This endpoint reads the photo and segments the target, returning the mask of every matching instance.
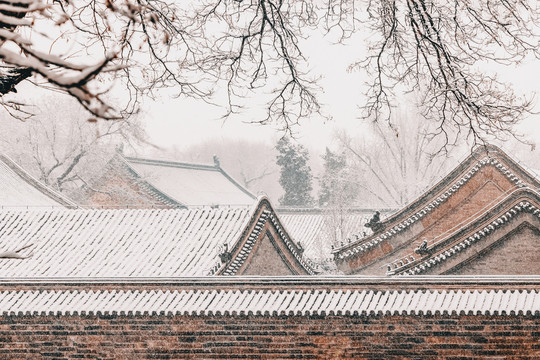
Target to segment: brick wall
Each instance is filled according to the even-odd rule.
[[[505,358],[540,359],[540,319],[536,316],[380,316],[364,317],[342,316],[217,316],[213,317],[157,316],[3,316],[0,322],[0,359],[218,359],[461,359],[488,359]]]

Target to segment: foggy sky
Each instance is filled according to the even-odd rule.
[[[363,58],[365,53],[364,42],[358,35],[342,44],[332,44],[320,34],[316,34],[300,43],[308,61],[309,74],[315,77],[320,77],[318,84],[321,88],[318,94],[322,107],[323,115],[301,120],[300,125],[293,129],[295,136],[299,142],[311,148],[323,151],[325,146],[332,145],[332,137],[335,129],[345,129],[352,136],[365,134],[366,121],[361,119],[361,106],[364,99],[362,95],[366,74],[361,71],[348,72],[347,68],[353,62]],[[222,108],[191,99],[171,99],[167,94],[168,90],[163,90],[156,102],[146,99],[143,108],[144,121],[149,135],[150,141],[165,147],[174,146],[181,148],[216,138],[262,141],[273,144],[283,135],[278,126],[271,124],[264,126],[248,123],[261,118],[257,114],[257,106],[251,109],[244,109],[240,114],[232,116],[225,121],[221,118],[224,112]],[[529,96],[540,93],[540,68],[537,60],[531,60],[518,67],[512,66],[485,66],[482,71],[496,72],[501,80],[512,82],[518,94]],[[529,134],[529,140],[540,140],[536,134],[540,128],[540,115],[531,115],[518,126],[517,131]],[[540,106],[536,95],[536,111],[540,113]],[[252,103],[257,104],[259,99],[254,95]],[[414,107],[414,104],[406,103],[404,107]]]

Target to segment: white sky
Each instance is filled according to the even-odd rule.
[[[320,36],[314,36],[302,42],[304,54],[308,59],[310,70],[309,75],[320,78],[317,84],[322,88],[318,98],[323,106],[323,114],[332,119],[316,116],[303,120],[293,130],[298,141],[308,146],[323,149],[331,140],[335,129],[346,127],[353,131],[358,128],[360,111],[361,85],[365,80],[361,72],[348,73],[347,68],[354,60],[362,55],[363,48],[362,41],[356,41],[361,46],[343,45],[331,45]],[[253,139],[274,143],[283,133],[278,130],[280,126],[252,124],[248,122],[258,119],[248,110],[239,115],[224,120],[220,118],[224,114],[224,109],[191,99],[175,99],[163,97],[160,101],[144,103],[144,117],[150,141],[165,147],[170,146],[185,147],[205,140],[217,138],[234,139]]]
[[[362,84],[366,81],[365,74],[360,71],[349,73],[346,68],[356,60],[361,59],[365,51],[362,39],[353,39],[345,45],[332,45],[321,36],[313,36],[308,40],[302,42],[302,48],[308,59],[312,75],[322,77],[318,83],[324,91],[318,95],[325,114],[333,118],[329,120],[316,116],[301,121],[301,125],[294,128],[297,140],[310,148],[322,151],[325,146],[332,145],[332,138],[335,130],[345,128],[350,135],[362,133],[362,120],[359,119],[361,112],[359,108],[362,102]],[[224,121],[220,118],[224,110],[200,101],[189,99],[175,99],[164,96],[161,100],[144,104],[143,111],[150,142],[165,148],[175,146],[180,149],[210,139],[251,139],[273,143],[283,134],[271,125],[264,126],[246,123],[251,120],[249,111]],[[517,90],[527,95],[540,94],[540,70],[539,61],[531,61],[519,67],[501,67],[496,70],[502,80],[511,81]],[[538,134],[540,127],[540,115],[533,115],[523,121],[518,130],[529,135],[530,140],[540,141]],[[537,99],[536,109],[540,112],[540,106]]]
[[[338,129],[344,129],[352,136],[363,133],[365,127],[360,119],[361,111],[363,84],[366,80],[366,74],[360,71],[350,73],[346,70],[352,62],[362,59],[365,55],[364,41],[360,33],[345,44],[331,45],[329,40],[320,34],[315,33],[306,40],[302,40],[300,45],[307,59],[311,77],[321,77],[318,83],[322,90],[318,95],[323,114],[333,119],[316,116],[301,121],[293,130],[297,139],[302,143],[312,149],[323,151],[325,146],[332,146],[334,132]],[[158,91],[158,100],[145,99],[142,105],[142,118],[149,136],[149,142],[165,149],[174,147],[180,150],[189,146],[212,139],[251,139],[274,144],[283,133],[277,130],[280,126],[270,125],[262,126],[248,122],[259,119],[250,111],[229,118],[225,121],[221,119],[224,109],[194,99],[176,98],[168,96],[173,90]],[[519,67],[503,67],[496,69],[501,78],[513,82],[517,90],[529,95],[540,92],[540,65],[537,59]],[[534,115],[524,121],[519,130],[528,134],[531,140],[540,140],[537,134],[540,129],[540,115]],[[540,113],[540,104],[535,107]]]

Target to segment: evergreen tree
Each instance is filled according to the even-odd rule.
[[[284,137],[278,141],[276,148],[278,150],[277,163],[281,168],[279,183],[286,192],[279,200],[281,206],[310,206],[314,203],[311,195],[312,187],[312,178],[311,169],[308,165],[309,155],[307,149],[299,144],[293,144],[288,138]]]
[[[346,159],[344,154],[336,154],[327,148],[326,151],[322,157],[324,161],[324,172],[320,179],[319,201],[319,206],[326,207],[342,207],[350,206],[356,198],[357,192],[356,182],[351,175],[347,167]]]

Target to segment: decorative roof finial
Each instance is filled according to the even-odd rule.
[[[219,168],[220,166],[220,162],[218,156],[214,154],[213,157],[213,161],[215,166]]]
[[[302,257],[304,252],[304,249],[300,241],[298,241],[297,244],[298,252],[300,257]]]
[[[428,248],[427,243],[428,245],[428,240],[426,239],[424,239],[420,246],[414,250],[414,252],[422,256],[430,253],[430,251]]]
[[[223,249],[219,255],[220,259],[223,264],[225,264],[229,263],[232,258],[232,256],[231,252],[228,251],[228,244],[226,243],[223,244]]]
[[[367,222],[364,226],[368,228],[371,228],[374,233],[384,229],[384,225],[381,223],[380,218],[380,213],[381,212],[377,211],[375,213],[368,223]]]

